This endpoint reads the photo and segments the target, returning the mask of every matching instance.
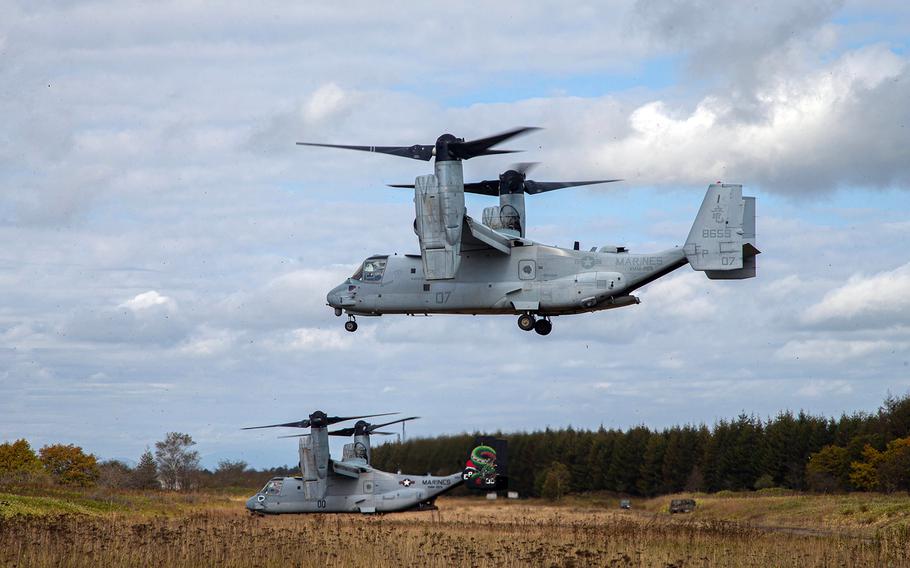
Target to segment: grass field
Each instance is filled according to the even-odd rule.
[[[695,496],[700,505],[694,514],[669,516],[665,511],[670,497],[633,502],[633,511],[617,511],[615,498],[604,496],[572,497],[555,506],[542,501],[489,501],[465,498],[439,499],[440,511],[376,516],[343,515],[252,517],[243,509],[243,496],[250,492],[184,494],[54,490],[31,494],[0,493],[0,565],[7,566],[378,566],[730,566],[910,566],[910,500],[905,496],[858,495],[830,496],[766,494]]]

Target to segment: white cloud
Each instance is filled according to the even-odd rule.
[[[219,301],[213,318],[251,327],[277,327],[292,328],[299,327],[302,322],[311,321],[316,317],[330,315],[331,309],[326,306],[326,293],[353,272],[352,267],[310,267],[293,270],[276,276],[256,290],[236,292]]]
[[[807,324],[816,325],[831,323],[855,328],[882,327],[897,325],[907,325],[910,320],[910,262],[895,269],[871,275],[855,274],[843,285],[829,292],[817,303],[806,309],[802,315],[802,321]]]
[[[310,95],[309,99],[305,103],[303,109],[303,116],[306,121],[311,122],[315,122],[329,119],[341,109],[348,98],[346,94],[337,84],[330,82],[320,87]]]
[[[834,364],[893,349],[898,346],[891,342],[883,340],[851,340],[829,339],[810,339],[808,340],[791,340],[776,351],[776,357],[781,360],[792,361],[796,360],[829,364]]]
[[[141,312],[158,307],[162,307],[170,311],[176,309],[176,304],[173,299],[162,295],[156,291],[152,290],[137,295],[119,305],[122,308],[127,308],[135,312]]]
[[[910,75],[906,59],[881,46],[872,46],[846,53],[823,68],[804,74],[770,76],[756,86],[754,107],[746,115],[740,103],[728,93],[720,92],[702,98],[691,110],[660,100],[645,103],[629,113],[629,135],[602,143],[595,152],[616,163],[634,164],[636,182],[665,184],[698,183],[707,180],[741,181],[768,189],[792,193],[835,189],[852,183],[885,186],[910,182],[910,164],[903,149],[910,146],[910,134],[904,126],[910,122],[910,111],[890,104],[897,93],[910,98]]]
[[[799,388],[797,392],[802,395],[813,398],[836,395],[848,395],[854,392],[854,386],[847,381],[841,380],[832,381],[818,380],[812,380],[805,385]]]
[[[662,358],[657,362],[657,366],[664,369],[672,370],[681,369],[686,367],[686,363],[679,352],[671,352]]]
[[[57,334],[72,340],[118,343],[149,343],[165,345],[176,343],[185,337],[189,330],[189,323],[179,311],[175,300],[152,290],[138,294],[114,307],[104,306],[87,306],[74,308],[59,327]]]
[[[702,272],[693,271],[687,267],[683,267],[682,274],[668,277],[650,284],[646,290],[642,292],[642,305],[646,307],[649,314],[658,317],[673,316],[690,320],[704,320],[713,318],[717,311],[717,304],[724,293],[722,289],[711,285]]]
[[[298,328],[282,334],[280,338],[268,341],[269,347],[279,351],[294,351],[317,352],[327,350],[342,350],[351,348],[354,344],[354,338],[346,332],[337,330],[325,330],[313,328]]]
[[[179,348],[180,352],[188,355],[204,357],[224,354],[230,350],[235,344],[239,336],[237,332],[224,329],[213,329],[203,325],[194,335],[186,340]]]

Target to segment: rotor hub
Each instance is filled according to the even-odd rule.
[[[434,154],[437,161],[457,161],[461,159],[459,158],[449,151],[449,144],[455,142],[463,142],[463,139],[458,138],[450,133],[446,133],[438,137],[436,141]]]
[[[325,427],[329,425],[327,414],[325,412],[317,410],[313,413],[309,415],[310,425],[312,427],[320,428],[321,427]]]
[[[514,170],[508,170],[499,176],[500,183],[499,186],[499,191],[500,195],[507,194],[520,194],[524,193],[524,188],[525,174],[519,172]]]

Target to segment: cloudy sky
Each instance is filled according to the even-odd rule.
[[[709,423],[744,411],[766,417],[786,408],[828,414],[875,409],[886,395],[910,390],[910,11],[905,2],[724,2],[710,1],[426,3],[224,2],[0,2],[0,440],[77,443],[102,457],[134,458],[170,430],[192,433],[207,466],[234,457],[260,467],[295,462],[295,442],[238,427],[301,418],[317,407],[336,414],[399,411],[423,416],[408,432],[423,435],[481,430]],[[383,187],[430,171],[423,162],[294,146],[296,140],[375,145],[430,143],[443,131],[476,138],[522,124],[545,129],[513,142],[523,161],[541,161],[535,179],[625,178],[620,185],[549,193],[529,199],[530,237],[552,245],[624,244],[638,253],[681,244],[710,181],[740,182],[758,201],[759,277],[748,281],[714,282],[687,267],[641,291],[642,304],[617,311],[557,318],[548,338],[519,331],[512,317],[363,318],[359,332],[349,335],[325,304],[325,293],[371,253],[416,252],[411,195]],[[466,179],[490,179],[510,163],[493,156],[465,163]],[[476,217],[489,201],[472,196],[467,207]]]

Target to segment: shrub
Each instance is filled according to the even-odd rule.
[[[20,439],[13,442],[0,444],[0,475],[21,472],[32,472],[41,470],[41,463],[35,453],[26,439]]]
[[[100,485],[112,488],[125,488],[130,486],[132,471],[130,467],[122,461],[116,460],[108,460],[98,464],[99,474],[98,481]]]
[[[809,461],[806,466],[806,478],[810,490],[819,492],[842,491],[847,490],[850,482],[850,461],[848,449],[832,445],[828,445],[810,456]]]
[[[755,490],[759,490],[768,489],[775,487],[774,479],[771,475],[766,473],[759,477],[755,482],[753,486]]]
[[[39,452],[41,462],[46,472],[52,476],[56,481],[64,485],[87,486],[93,485],[99,477],[99,470],[96,458],[91,454],[85,454],[80,446],[56,444],[42,447]]]
[[[541,490],[541,496],[547,499],[556,501],[561,499],[568,491],[571,483],[571,478],[569,470],[567,466],[559,462],[553,462],[548,469],[544,472]]]

